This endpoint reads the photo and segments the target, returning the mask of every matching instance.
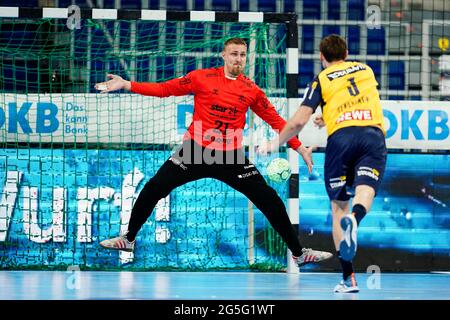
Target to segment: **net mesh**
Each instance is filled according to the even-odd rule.
[[[285,95],[285,25],[233,23],[118,21],[82,20],[79,29],[69,30],[65,20],[51,19],[19,20],[0,19],[0,81],[2,117],[0,158],[2,194],[0,214],[0,257],[3,268],[64,268],[68,265],[76,265],[86,269],[128,268],[133,269],[248,269],[279,270],[285,267],[286,247],[261,213],[255,208],[254,227],[248,230],[248,201],[242,194],[213,179],[204,179],[179,187],[159,203],[151,217],[138,234],[136,251],[132,254],[100,250],[99,241],[125,232],[133,202],[143,185],[152,177],[182,139],[183,135],[192,118],[193,96],[160,99],[121,92],[104,95],[95,93],[94,83],[105,81],[107,73],[116,74],[133,81],[162,81],[181,76],[192,70],[223,65],[220,55],[225,38],[240,37],[246,39],[250,50],[246,72],[267,94],[282,114],[286,108]],[[254,127],[268,137],[271,133],[270,128],[255,118]],[[283,199],[287,199],[287,184],[273,185]],[[253,159],[263,174],[267,160]],[[250,264],[248,257],[249,245],[255,256],[254,262]],[[247,125],[245,133],[246,145],[250,144]]]

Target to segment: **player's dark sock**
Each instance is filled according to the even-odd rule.
[[[354,215],[357,222],[358,227],[359,225],[361,220],[363,219],[367,212],[365,208],[365,207],[360,204],[356,204],[355,206],[354,204],[352,211]]]
[[[343,275],[343,279],[346,280],[353,272],[354,274],[353,266],[352,262],[346,261],[342,259],[340,255],[340,251],[337,251],[338,257],[342,267]]]

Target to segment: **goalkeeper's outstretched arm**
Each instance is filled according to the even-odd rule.
[[[181,96],[193,93],[195,93],[195,85],[191,84],[195,81],[195,71],[191,72],[183,77],[174,79],[159,83],[149,82],[140,82],[128,81],[117,75],[108,74],[109,81],[98,83],[95,85],[95,89],[100,90],[102,94],[123,89],[136,93],[149,96],[162,97],[177,96]]]

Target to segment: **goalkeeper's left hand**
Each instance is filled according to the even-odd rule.
[[[106,93],[123,89],[127,90],[131,90],[131,82],[123,79],[123,78],[117,75],[109,74],[107,75],[111,80],[105,82],[97,83],[94,88],[102,92],[99,93]]]
[[[311,175],[314,164],[312,156],[312,152],[313,152],[315,148],[311,146],[309,147],[304,147],[302,144],[296,151],[301,155],[304,161],[308,168],[308,171]]]

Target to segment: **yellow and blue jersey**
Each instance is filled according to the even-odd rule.
[[[362,62],[345,62],[335,64],[325,69],[318,74],[310,84],[307,89],[304,96],[304,100],[302,104],[311,107],[314,111],[320,105],[322,109],[323,118],[327,128],[328,137],[341,128],[353,126],[377,126],[385,133],[381,103],[377,87],[378,84],[371,68]]]

